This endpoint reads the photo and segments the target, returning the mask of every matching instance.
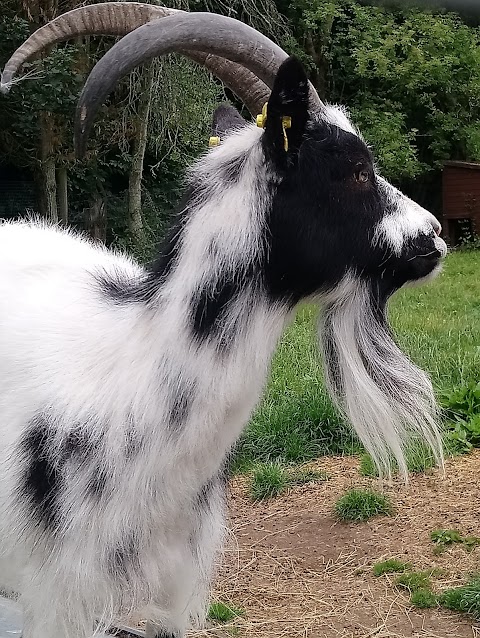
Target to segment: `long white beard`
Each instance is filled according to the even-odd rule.
[[[377,466],[381,476],[391,474],[391,462],[395,459],[401,474],[407,478],[406,452],[413,439],[427,445],[432,451],[437,462],[443,465],[443,449],[438,420],[438,411],[430,379],[425,373],[413,364],[394,342],[389,332],[384,310],[379,307],[369,286],[363,281],[347,276],[343,283],[328,295],[319,323],[319,336],[324,358],[326,380],[331,395],[340,410],[352,425]]]

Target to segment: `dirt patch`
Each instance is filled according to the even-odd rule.
[[[463,534],[480,536],[479,486],[480,451],[448,461],[445,476],[439,471],[413,476],[408,487],[396,480],[380,487],[377,480],[359,476],[357,458],[326,458],[307,466],[330,476],[328,481],[290,489],[286,495],[268,502],[253,504],[248,500],[245,478],[236,478],[232,484],[230,502],[232,530],[215,590],[215,598],[245,609],[245,615],[231,626],[191,632],[191,636],[229,636],[236,633],[247,638],[296,637],[303,638],[366,637],[480,638],[480,630],[468,618],[442,610],[418,610],[409,606],[409,597],[394,586],[394,576],[373,577],[372,564],[388,558],[397,558],[410,563],[417,569],[441,569],[441,576],[435,577],[435,588],[440,590],[463,583],[469,574],[480,569],[480,548],[468,553],[461,547],[453,547],[438,556],[434,554],[429,532],[436,528],[458,528]],[[332,514],[333,505],[344,490],[352,486],[382,488],[391,498],[395,507],[394,517],[381,517],[365,523],[347,524],[336,521]]]

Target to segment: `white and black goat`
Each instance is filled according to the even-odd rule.
[[[177,223],[157,263],[147,269],[69,232],[38,223],[5,223],[0,228],[0,520],[0,583],[19,593],[25,612],[24,638],[88,638],[96,622],[102,627],[135,609],[149,616],[151,635],[180,638],[191,620],[203,616],[216,553],[221,545],[224,528],[224,462],[261,395],[275,348],[298,303],[308,298],[321,304],[320,335],[329,385],[335,399],[380,467],[385,469],[392,455],[405,471],[404,450],[410,435],[417,435],[442,457],[429,378],[407,359],[393,342],[386,322],[386,301],[399,287],[435,274],[446,251],[436,219],[378,176],[370,151],[341,108],[312,103],[312,94],[300,63],[289,57],[274,76],[264,129],[245,122],[230,106],[218,109],[214,126],[222,141],[195,164],[188,174],[189,189]],[[140,31],[151,28],[159,41],[169,17],[142,27],[122,40],[104,57],[86,85],[79,111],[82,124],[92,116],[92,94],[98,104],[131,62],[122,43],[129,38],[137,54],[143,47]],[[225,24],[218,16],[206,16],[214,41]]]

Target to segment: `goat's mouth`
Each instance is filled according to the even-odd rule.
[[[430,250],[417,253],[408,257],[406,261],[404,274],[405,278],[403,285],[418,285],[430,280],[437,276],[441,270],[442,266],[442,262],[445,256],[445,252],[440,248],[435,246]]]
[[[392,258],[382,273],[382,279],[386,288],[389,288],[389,295],[402,287],[406,286],[419,285],[436,277],[442,269],[442,263],[447,251],[445,243],[441,239],[437,238],[428,242],[422,241],[420,246],[410,246],[409,250],[401,256]]]

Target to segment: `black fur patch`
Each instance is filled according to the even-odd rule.
[[[210,506],[210,499],[212,494],[217,490],[224,494],[228,480],[228,475],[226,463],[224,463],[218,473],[203,485],[197,496],[196,507],[201,510],[208,510]]]
[[[169,427],[176,430],[185,422],[188,417],[195,396],[196,386],[195,382],[187,384],[185,380],[178,378],[176,383],[172,390],[172,394],[169,421]]]
[[[158,257],[149,265],[143,278],[131,280],[126,273],[119,272],[114,275],[100,272],[95,275],[102,294],[109,302],[119,305],[134,303],[149,303],[167,279],[173,270],[179,253],[182,233],[184,227],[190,212],[188,205],[192,195],[193,189],[189,189],[183,198],[178,208],[178,212],[172,225],[160,249]]]
[[[225,275],[215,282],[203,287],[192,299],[191,305],[192,327],[194,336],[197,342],[201,343],[217,335],[227,314],[229,306],[242,291],[243,285],[232,276]],[[228,337],[228,341],[234,338],[233,334]],[[229,346],[226,342],[223,346]]]
[[[28,425],[27,429],[20,442],[20,455],[22,466],[22,477],[20,483],[20,489],[21,493],[35,514],[38,523],[49,529],[54,529],[59,521],[58,497],[62,484],[61,471],[52,454],[53,446],[53,436],[48,418],[43,415],[37,415]]]
[[[138,557],[137,544],[132,535],[123,544],[110,553],[108,567],[109,571],[114,577],[119,576],[124,578],[128,578],[129,573],[134,569],[138,568]]]

